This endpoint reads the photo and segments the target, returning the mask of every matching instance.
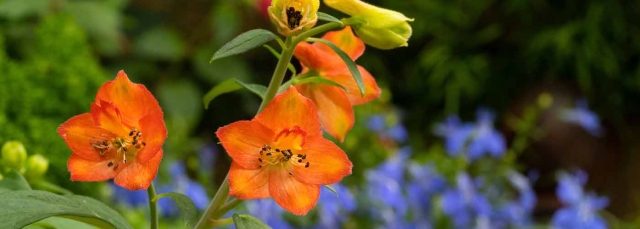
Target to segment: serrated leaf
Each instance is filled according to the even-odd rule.
[[[181,217],[185,224],[186,225],[190,225],[193,227],[196,225],[198,220],[196,207],[193,201],[187,196],[183,194],[175,192],[170,192],[168,193],[164,193],[157,195],[157,199],[164,197],[168,197],[172,199],[176,204],[181,214]]]
[[[365,91],[364,84],[362,77],[359,70],[358,69],[356,63],[342,50],[334,44],[331,42],[327,40],[318,38],[308,38],[309,41],[318,42],[324,43],[336,52],[344,62],[347,66],[350,72],[354,78],[361,94],[361,96],[364,96]]]
[[[281,55],[277,52],[270,46],[266,44],[262,46],[266,48],[278,59],[280,59]],[[289,62],[287,68],[288,66],[289,72],[290,70],[293,76],[297,75],[297,73],[294,66],[293,66],[291,62]]]
[[[321,77],[317,76],[313,76],[311,77],[307,77],[296,81],[295,84],[298,85],[309,83],[313,83],[326,84],[342,88],[343,90],[348,91],[348,89],[342,85],[326,78]]]
[[[128,229],[133,228],[117,212],[99,201],[88,197],[76,195],[69,195],[63,196],[43,191],[35,190],[23,190],[21,191],[13,191],[3,192],[0,196],[0,222],[0,228],[20,228],[30,224],[52,216],[58,216],[71,219],[76,220],[93,225],[99,228],[107,228]]]
[[[205,109],[208,109],[208,106],[211,101],[220,95],[223,94],[235,91],[239,89],[244,88],[252,92],[262,98],[264,98],[267,89],[264,85],[254,84],[245,83],[237,79],[230,78],[212,88],[203,98]]]
[[[266,224],[259,219],[256,218],[250,215],[242,214],[243,215],[235,214],[234,214],[232,218],[237,229],[271,229],[271,227]]]
[[[332,192],[337,196],[339,196],[338,192],[332,187],[328,185],[325,185],[323,186]]]
[[[2,180],[0,180],[0,192],[10,191],[27,190],[31,190],[31,187],[23,176],[17,172],[13,171],[10,172],[6,174],[5,174]]]
[[[221,58],[238,54],[243,53],[249,50],[262,45],[278,37],[271,32],[267,30],[261,29],[254,29],[241,34],[236,37],[224,45],[217,51],[215,52],[210,61],[211,62]]]
[[[317,14],[318,20],[330,22],[337,22],[342,24],[341,20],[338,19],[328,14],[321,12],[317,12]]]

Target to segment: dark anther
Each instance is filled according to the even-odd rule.
[[[306,159],[307,154],[306,156],[306,154],[302,156],[302,159]]]
[[[113,169],[114,171],[118,169],[119,165],[119,164],[116,163]]]
[[[307,162],[306,161],[305,168],[307,168],[311,165],[309,164],[311,163]]]
[[[133,142],[131,143],[134,145],[138,143],[137,139],[134,138]]]
[[[124,147],[121,149],[125,152],[127,152],[127,148],[125,147]]]
[[[278,148],[275,149],[276,152],[280,152],[280,149]]]
[[[267,146],[263,147],[262,146],[262,151],[266,151],[267,150],[266,147]]]
[[[142,145],[145,146],[146,146],[146,144],[143,140],[142,142]]]
[[[140,145],[136,145],[135,147],[136,149],[140,149],[141,148]]]
[[[257,159],[259,160],[257,161],[262,162],[262,159],[260,158]]]
[[[104,146],[107,146],[108,145],[108,141],[106,140],[104,140],[103,143]]]
[[[271,153],[269,152],[265,155],[270,156],[271,156]]]
[[[129,136],[133,136],[134,132],[135,131],[131,131],[129,134]]]
[[[302,161],[302,159],[298,159],[298,163],[301,163]]]
[[[113,166],[113,162],[110,162],[107,164],[108,166],[109,167]]]
[[[126,158],[125,160],[124,158],[123,163],[126,164],[127,162]]]
[[[263,155],[263,151],[260,151],[259,155],[260,153],[261,157]]]
[[[289,175],[293,175],[290,171],[289,174]]]
[[[294,7],[291,7],[286,10],[286,13],[288,26],[290,29],[294,29],[298,27],[300,24],[301,19],[302,21],[302,15],[300,11],[296,11]]]
[[[303,155],[299,154],[298,153],[297,157],[302,158]]]

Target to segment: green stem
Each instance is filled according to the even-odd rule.
[[[339,28],[346,26],[345,24],[336,22],[330,22],[313,28],[300,34],[294,38],[293,43],[294,44],[296,44],[300,42],[305,40],[307,38],[321,33]]]
[[[231,218],[224,218],[226,219],[213,220],[212,223],[212,227],[215,227],[213,228],[220,226],[228,225],[233,223],[233,219]]]
[[[151,183],[151,184],[147,190],[148,192],[149,203],[150,215],[150,229],[157,229],[158,227],[158,214],[156,202],[156,192],[153,183]]]
[[[234,198],[223,206],[214,214],[214,218],[219,218],[223,216],[226,213],[237,206],[243,202],[243,200]]]
[[[292,43],[293,41],[291,37],[287,37],[285,41],[285,46],[282,51],[282,53],[276,67],[268,87],[265,97],[260,105],[259,110],[258,108],[258,113],[263,110],[270,101],[274,98],[277,93],[280,86],[284,78],[287,68],[287,67],[290,62],[293,55],[294,50],[297,43]]]
[[[220,186],[213,199],[201,218],[200,219],[194,229],[199,229],[212,228],[214,220],[216,219],[215,214],[218,210],[226,201],[228,197],[229,193],[228,173],[223,182]]]

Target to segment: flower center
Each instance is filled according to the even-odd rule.
[[[261,148],[258,159],[260,163],[260,167],[271,165],[285,164],[295,166],[303,166],[307,168],[311,165],[307,160],[307,154],[296,153],[301,150],[307,133],[301,130],[299,126],[295,126],[295,127],[283,130],[277,135],[273,145],[266,144]]]
[[[134,126],[126,137],[116,137],[109,140],[95,141],[91,143],[93,148],[98,152],[101,157],[107,157],[114,158],[106,165],[109,167],[113,167],[113,170],[118,170],[120,163],[119,165],[120,157],[123,164],[127,164],[127,157],[134,157],[139,150],[147,144],[142,140],[142,132],[137,130]]]
[[[300,24],[300,23],[303,18],[301,11],[297,10],[293,7],[290,7],[286,9],[287,27],[288,25],[289,29],[294,29],[301,25]]]

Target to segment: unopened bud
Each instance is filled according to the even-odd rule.
[[[324,3],[330,7],[347,14],[353,18],[348,19],[359,23],[352,25],[359,38],[369,45],[379,49],[391,49],[408,46],[407,40],[409,39],[412,33],[412,27],[407,23],[414,20],[407,17],[401,13],[372,5],[359,0],[324,0]]]
[[[20,171],[23,167],[27,157],[27,153],[22,143],[18,141],[8,141],[3,144],[1,152],[2,156],[1,161],[3,165],[13,170]]]
[[[43,156],[39,154],[36,154],[31,156],[27,159],[25,176],[29,179],[37,179],[41,177],[47,172],[49,163],[48,159],[47,159]]]

